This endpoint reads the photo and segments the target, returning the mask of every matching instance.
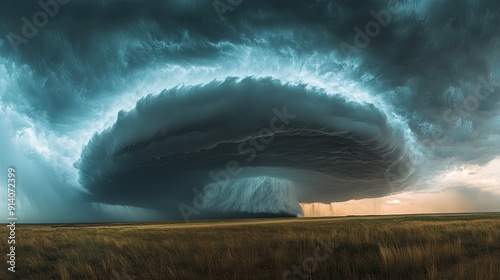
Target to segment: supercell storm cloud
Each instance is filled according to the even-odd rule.
[[[383,186],[388,184],[384,174],[404,153],[404,140],[396,134],[388,124],[385,115],[372,105],[349,102],[339,95],[332,95],[307,89],[304,85],[292,86],[283,84],[270,78],[258,79],[246,78],[240,81],[235,78],[230,78],[222,82],[212,82],[203,86],[176,88],[142,98],[133,110],[119,113],[116,123],[110,128],[94,136],[83,151],[81,160],[77,165],[80,171],[80,181],[96,198],[106,202],[133,204],[143,207],[155,205],[159,207],[177,206],[176,201],[190,201],[194,195],[191,190],[194,186],[201,190],[209,183],[214,184],[215,193],[210,197],[202,197],[211,205],[225,204],[226,200],[249,201],[257,193],[252,191],[252,177],[258,185],[262,176],[284,179],[297,178],[301,183],[293,182],[302,194],[300,201],[339,200],[365,195],[374,196],[386,195],[391,191]],[[241,193],[242,197],[229,197],[233,188],[246,188]],[[244,177],[248,181],[242,187],[239,183]],[[267,192],[265,188],[257,188],[258,192]],[[341,194],[336,194],[339,188],[343,189]],[[253,205],[243,204],[251,210]],[[296,172],[302,172],[299,179]],[[217,203],[208,199],[217,199]]]
[[[31,2],[5,1],[1,10],[0,69],[2,148],[6,147],[1,166],[11,164],[6,157],[18,157],[37,164],[25,168],[35,176],[25,181],[26,191],[40,194],[55,213],[70,207],[79,212],[78,220],[91,220],[96,216],[120,214],[122,219],[136,215],[142,219],[164,218],[177,219],[248,215],[300,215],[303,211],[298,203],[331,202],[380,197],[407,191],[437,191],[448,187],[500,194],[490,183],[500,181],[498,174],[486,173],[500,157],[500,96],[497,81],[500,73],[499,6],[494,0],[470,1],[259,1],[68,1],[44,0]],[[28,212],[46,208],[45,203],[31,202]],[[458,184],[452,177],[458,173],[472,176]],[[36,200],[35,194],[26,194],[28,200]],[[60,219],[70,219],[70,212]]]

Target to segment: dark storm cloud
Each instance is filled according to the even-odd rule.
[[[27,110],[46,114],[54,121],[65,116],[68,107],[83,110],[82,106],[100,95],[117,94],[126,82],[144,79],[144,70],[166,63],[184,63],[197,64],[226,56],[238,45],[252,46],[264,44],[263,48],[279,50],[290,47],[304,53],[327,52],[338,48],[339,42],[352,38],[352,26],[364,24],[371,10],[386,5],[383,1],[364,3],[360,1],[349,2],[307,1],[246,1],[233,11],[225,13],[230,25],[219,19],[211,1],[71,1],[67,4],[59,5],[59,12],[49,19],[47,24],[37,29],[36,36],[24,44],[17,45],[18,53],[9,41],[9,33],[23,36],[24,18],[33,23],[33,15],[43,10],[37,1],[8,1],[7,8],[0,11],[5,42],[1,52],[15,60],[17,64],[25,64],[34,72],[33,77],[22,77],[23,81],[30,78],[30,83],[20,83],[31,107]]]
[[[74,110],[84,110],[83,105],[102,95],[117,94],[127,82],[144,78],[144,71],[160,63],[190,62],[213,57],[225,51],[225,46],[219,44],[224,38],[216,30],[222,30],[222,25],[209,13],[205,18],[206,10],[211,11],[212,7],[208,1],[199,6],[185,1],[181,3],[164,1],[73,1],[65,5],[59,5],[59,13],[49,20],[48,24],[38,29],[35,37],[18,46],[19,52],[15,51],[7,36],[12,33],[22,36],[24,23],[20,18],[25,17],[33,24],[32,15],[43,9],[34,1],[30,1],[31,5],[12,1],[7,9],[2,11],[3,27],[5,42],[2,47],[4,55],[11,57],[19,64],[26,64],[34,73],[29,82],[20,84],[30,106],[26,111],[46,113],[52,121],[56,121],[69,113],[68,106]]]
[[[285,85],[271,79],[258,79],[246,78],[241,81],[231,78],[222,82],[214,82],[201,86],[176,88],[143,98],[132,111],[119,113],[116,123],[108,129],[94,136],[83,152],[78,166],[82,185],[93,195],[95,200],[123,204],[133,204],[138,206],[175,207],[181,202],[187,203],[193,198],[192,188],[203,189],[209,182],[218,183],[219,171],[225,171],[230,162],[235,171],[234,178],[220,178],[229,185],[252,174],[273,176],[293,170],[314,172],[351,182],[351,196],[370,187],[369,196],[385,195],[395,190],[388,188],[378,188],[385,183],[384,173],[404,152],[404,141],[388,124],[384,114],[369,104],[359,104],[347,101],[339,95],[330,96],[316,90],[308,90],[302,85],[297,86]],[[336,188],[334,181],[324,183],[321,192],[327,193]],[[299,186],[306,194],[308,188],[315,189],[306,184]],[[261,172],[251,172],[252,168],[260,168]],[[218,198],[223,202],[231,197]]]
[[[144,70],[164,63],[182,63],[199,64],[225,56],[238,45],[255,46],[264,45],[268,50],[291,48],[304,55],[340,50],[341,43],[354,45],[355,27],[363,28],[375,18],[371,13],[387,10],[388,1],[245,1],[232,11],[224,13],[228,21],[224,23],[219,19],[211,1],[72,1],[60,6],[60,10],[28,43],[19,45],[20,52],[15,53],[6,36],[2,52],[21,64],[27,64],[35,73],[30,82],[24,83],[22,87],[32,111],[42,112],[55,119],[63,117],[68,107],[83,110],[82,105],[101,95],[119,94],[120,89],[129,81],[144,79]],[[380,94],[399,86],[409,86],[411,93],[387,97],[405,112],[422,109],[428,116],[420,116],[414,122],[429,121],[445,107],[458,100],[445,99],[442,94],[450,85],[463,88],[465,83],[475,82],[476,75],[489,76],[489,56],[498,49],[497,41],[500,9],[495,1],[464,1],[427,1],[420,5],[407,1],[392,1],[399,4],[399,12],[391,15],[391,22],[355,56],[362,61],[352,78],[360,80],[368,74],[374,78],[363,82]],[[36,1],[21,2],[8,0],[7,9],[0,10],[5,36],[10,32],[22,35],[22,16],[32,21],[32,15],[41,10]],[[324,71],[329,71],[327,62]]]
[[[499,41],[499,29],[494,27],[500,25],[500,8],[495,1],[429,1],[422,4],[420,8],[414,11],[402,11],[394,17],[390,25],[383,29],[380,36],[373,39],[362,55],[363,59],[362,67],[364,71],[371,73],[380,82],[379,90],[380,94],[386,94],[388,90],[400,87],[408,87],[403,90],[396,90],[396,95],[384,97],[396,105],[404,114],[414,114],[415,119],[409,119],[418,135],[426,132],[416,124],[430,122],[443,126],[450,125],[443,120],[443,110],[452,109],[463,102],[481,82],[478,77],[491,80],[496,66],[494,61],[498,61]],[[478,111],[495,109],[500,97],[496,95],[489,98],[487,102],[481,102]]]
[[[485,163],[500,154],[497,116],[500,95],[494,81],[500,73],[499,41],[500,7],[496,0],[396,1],[326,1],[246,0],[224,13],[225,22],[221,20],[211,1],[72,1],[58,6],[59,11],[26,42],[13,46],[9,40],[13,33],[23,37],[23,17],[32,22],[34,14],[43,10],[37,1],[9,1],[3,1],[0,11],[1,61],[11,82],[0,98],[1,103],[34,120],[41,129],[65,136],[78,124],[103,115],[127,95],[132,85],[146,86],[154,76],[162,75],[161,69],[172,67],[200,69],[213,67],[214,73],[206,77],[220,81],[197,86],[196,72],[176,76],[169,72],[162,77],[169,85],[163,93],[142,98],[131,112],[120,112],[114,125],[97,133],[83,150],[78,166],[83,187],[92,193],[92,199],[112,204],[133,205],[170,210],[193,197],[192,187],[203,188],[211,179],[208,172],[223,170],[228,161],[235,160],[245,167],[234,183],[250,188],[248,178],[268,178],[257,183],[260,187],[275,182],[272,198],[283,191],[275,185],[285,185],[287,180],[298,186],[294,191],[302,201],[335,201],[378,196],[402,190],[412,182],[422,169],[430,176],[441,169],[441,162],[451,158],[459,162]],[[250,162],[238,150],[238,145],[268,125],[274,107],[281,111],[285,105],[296,117],[284,130],[274,134],[273,142]],[[335,85],[340,80],[346,84],[353,83],[379,101],[372,104],[345,89],[346,98],[326,95],[310,87]],[[281,76],[282,81],[253,78],[224,80],[228,76],[259,76],[266,67],[278,76],[288,66],[309,87],[290,84]],[[239,190],[224,188],[212,204],[226,205],[232,201],[234,206],[221,210],[242,211],[235,200]],[[367,26],[379,24],[377,35],[368,35]],[[294,208],[289,205],[280,208],[292,213]],[[222,78],[215,73],[227,70]],[[246,204],[245,209],[257,209]]]

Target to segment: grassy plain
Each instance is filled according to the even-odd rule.
[[[0,232],[4,259],[0,275],[0,279],[121,279],[286,279],[468,279],[495,280],[500,279],[500,214],[465,214],[461,215],[419,215],[363,217],[258,219],[180,223],[95,224],[89,225],[17,225],[16,230],[16,273],[7,272],[7,229],[4,225]]]

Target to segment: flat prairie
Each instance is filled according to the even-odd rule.
[[[440,215],[368,216],[317,218],[299,218],[222,220],[191,222],[93,224],[16,225],[16,273],[7,271],[8,235],[7,227],[3,226],[0,232],[4,259],[0,275],[0,279],[115,279],[119,280],[136,279],[377,279],[468,279],[495,280],[500,279],[500,214],[446,214]]]

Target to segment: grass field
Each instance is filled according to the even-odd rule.
[[[5,225],[1,231],[4,264],[0,274],[0,279],[244,279],[479,279],[500,279],[500,214],[467,214],[461,215],[423,215],[371,217],[272,219],[217,221],[182,223],[71,225],[21,225],[16,227],[16,273],[7,272],[7,231]]]

